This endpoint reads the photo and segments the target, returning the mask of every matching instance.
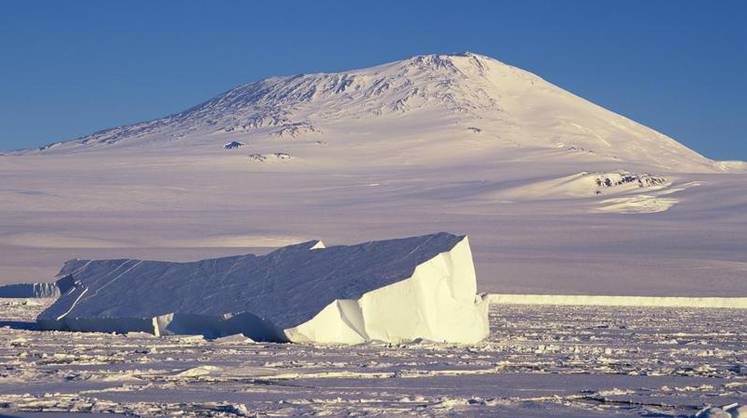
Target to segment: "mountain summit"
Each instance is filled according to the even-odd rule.
[[[478,54],[463,53],[452,55],[423,55],[369,68],[337,73],[323,73],[270,78],[239,86],[206,102],[179,113],[151,121],[105,130],[71,141],[54,143],[40,148],[42,152],[125,148],[152,145],[173,145],[215,148],[232,141],[258,144],[281,140],[310,141],[339,147],[364,141],[390,142],[392,152],[411,149],[411,140],[417,136],[417,156],[427,160],[438,157],[438,151],[459,157],[465,150],[464,139],[478,140],[482,156],[487,149],[503,155],[542,150],[583,155],[583,159],[640,163],[669,171],[717,171],[724,168],[664,135],[576,96],[531,73]],[[433,145],[421,140],[433,137]]]

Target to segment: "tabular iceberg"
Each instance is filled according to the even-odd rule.
[[[15,284],[11,284],[0,286],[0,298],[56,298],[68,291],[73,285],[72,279],[67,275],[62,275],[61,278],[53,282],[23,283]]]
[[[264,256],[246,255],[182,263],[128,259],[91,261],[73,260],[66,263],[59,274],[75,284],[36,319],[41,328],[48,329],[115,332],[145,331],[157,334],[198,334],[215,337],[241,333],[255,340],[326,343],[357,343],[373,340],[403,342],[419,339],[459,343],[476,343],[488,335],[487,301],[476,293],[476,279],[468,237],[445,233],[325,248],[319,240],[280,248]]]

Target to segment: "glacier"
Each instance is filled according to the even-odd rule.
[[[72,260],[65,263],[59,275],[73,284],[58,300],[37,317],[41,329],[111,332],[148,332],[157,335],[180,334],[200,334],[212,339],[240,333],[256,341],[353,344],[369,341],[406,342],[418,339],[455,343],[476,343],[488,335],[488,303],[477,291],[476,277],[468,237],[446,233],[435,234],[326,248],[320,240],[282,247],[263,256],[245,255],[188,262],[170,262],[133,259],[96,260]]]

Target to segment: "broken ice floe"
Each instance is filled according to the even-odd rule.
[[[241,333],[254,340],[335,343],[358,343],[373,340],[404,342],[419,338],[436,341],[470,343],[478,342],[488,335],[487,304],[476,293],[476,278],[467,236],[439,233],[423,236],[325,248],[319,240],[284,247],[263,256],[246,255],[182,263],[128,259],[91,261],[75,260],[66,263],[61,274],[75,285],[36,318],[40,327],[48,329],[113,332],[141,331],[156,334],[201,334],[212,338]]]
[[[447,344],[402,344],[372,343],[353,346],[285,344],[239,342],[239,336],[207,341],[200,336],[172,336],[161,338],[135,333],[124,335],[29,331],[13,326],[0,328],[0,357],[3,361],[0,397],[0,415],[20,415],[31,412],[117,413],[138,416],[227,416],[228,407],[239,402],[257,414],[285,416],[317,415],[338,416],[365,413],[376,416],[422,415],[536,417],[544,416],[603,417],[638,416],[691,417],[707,406],[717,413],[723,411],[736,418],[743,412],[747,383],[735,366],[744,364],[746,326],[742,312],[725,309],[500,305],[491,308],[491,335],[479,345],[463,347]],[[51,303],[49,299],[28,300],[0,299],[0,319],[10,322],[30,320]],[[241,398],[226,398],[232,392]]]

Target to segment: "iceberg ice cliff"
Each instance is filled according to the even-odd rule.
[[[59,279],[53,282],[22,283],[14,284],[9,284],[0,286],[0,298],[56,298],[70,289],[73,285],[71,278],[66,274],[62,274]],[[66,270],[63,266],[63,272]]]
[[[241,333],[255,340],[324,343],[358,343],[373,340],[404,342],[420,338],[435,341],[462,343],[476,343],[488,335],[487,301],[476,293],[476,278],[468,237],[444,233],[326,248],[319,240],[280,248],[264,256],[246,255],[182,263],[128,259],[91,261],[73,260],[66,263],[61,272],[62,277],[75,284],[36,319],[44,329],[116,332],[145,331],[158,335],[175,334],[201,334],[212,338]]]
[[[58,287],[52,282],[43,282],[39,283],[11,284],[0,286],[0,298],[45,298],[58,297],[60,293]]]

